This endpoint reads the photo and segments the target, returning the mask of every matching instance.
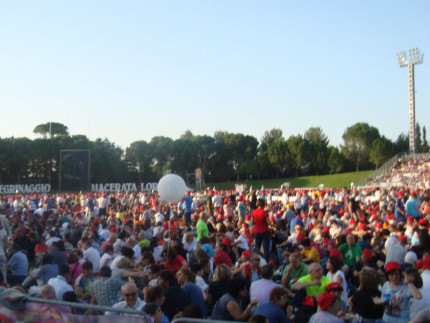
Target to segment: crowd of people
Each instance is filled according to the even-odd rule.
[[[419,188],[429,188],[428,186],[430,182],[430,154],[423,154],[419,155],[407,155],[399,157],[389,166],[387,170],[378,175],[367,180],[370,185],[381,187],[390,187],[394,186],[399,187],[409,187],[414,189]]]
[[[62,306],[58,312],[79,315],[122,315],[114,310],[131,309],[146,313],[149,320],[166,323],[181,317],[233,321],[266,322],[424,322],[429,320],[430,294],[430,190],[402,188],[381,189],[377,187],[364,189],[302,189],[298,190],[270,189],[235,191],[207,190],[187,193],[178,203],[161,202],[156,192],[2,195],[0,209],[0,297],[12,289],[24,295],[46,299],[110,307],[109,311],[91,310]]]

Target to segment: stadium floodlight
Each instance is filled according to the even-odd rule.
[[[397,52],[397,59],[399,67],[403,67],[408,66],[408,72],[409,94],[409,148],[411,153],[416,153],[415,136],[415,100],[414,77],[414,65],[423,63],[423,56],[418,48],[414,48],[409,50],[409,57],[407,56],[406,51]]]

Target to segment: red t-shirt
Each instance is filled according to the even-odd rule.
[[[35,254],[40,253],[44,253],[45,255],[48,251],[48,247],[45,243],[45,245],[37,244],[35,247]]]
[[[232,265],[232,262],[230,257],[226,252],[222,250],[215,254],[215,255],[213,258],[213,260],[216,266],[220,265],[221,264],[225,264],[229,267],[233,266]]]
[[[263,233],[269,231],[269,227],[266,219],[269,217],[268,212],[261,208],[256,208],[252,213],[252,217],[254,224],[254,232],[257,233]]]
[[[177,271],[182,268],[183,264],[185,261],[185,259],[179,255],[177,255],[175,259],[172,261],[166,261],[165,266],[165,268],[175,273],[175,275]]]

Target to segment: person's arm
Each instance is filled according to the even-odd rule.
[[[291,285],[291,289],[294,291],[298,291],[303,289],[309,286],[320,286],[321,284],[322,283],[318,280],[315,280],[310,282],[304,283],[298,281]]]
[[[251,309],[253,305],[257,304],[257,300],[252,300],[246,308],[242,313],[240,312],[239,303],[234,301],[232,301],[228,302],[226,307],[228,312],[232,316],[235,321],[246,321],[246,320],[249,316],[251,312]]]
[[[288,287],[289,283],[289,278],[293,268],[292,268],[291,264],[287,269],[285,274],[282,278],[281,280],[281,284],[285,287]]]
[[[9,246],[9,242],[8,237],[6,234],[3,239],[3,243],[5,251]]]
[[[411,293],[412,297],[419,300],[422,299],[422,295],[421,293],[412,282],[406,281],[405,283],[408,287]]]

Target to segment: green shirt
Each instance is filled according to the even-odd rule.
[[[354,266],[357,257],[360,258],[362,252],[361,247],[356,243],[351,249],[347,243],[343,243],[339,248],[339,249],[343,256],[343,265],[348,265],[350,269]]]
[[[300,264],[300,268],[298,270],[292,269],[289,276],[289,282],[287,282],[288,287],[290,285],[290,281],[297,278],[297,279],[309,274],[308,269],[308,265],[304,264],[306,263],[301,262]],[[283,275],[281,276],[285,277],[287,273],[288,269],[291,265],[289,265],[284,268]]]
[[[331,282],[331,280],[325,276],[322,276],[321,281],[321,285],[319,286],[310,286],[306,287],[306,292],[307,296],[315,296],[315,295],[323,293],[326,289],[326,288]],[[310,274],[307,275],[300,278],[299,278],[298,282],[305,283],[313,282],[311,281],[314,279],[312,279]]]
[[[197,241],[201,241],[199,240],[203,237],[208,237],[209,235],[209,233],[207,225],[204,221],[200,219],[197,224],[196,226],[197,236]],[[203,233],[203,235],[200,234]]]

